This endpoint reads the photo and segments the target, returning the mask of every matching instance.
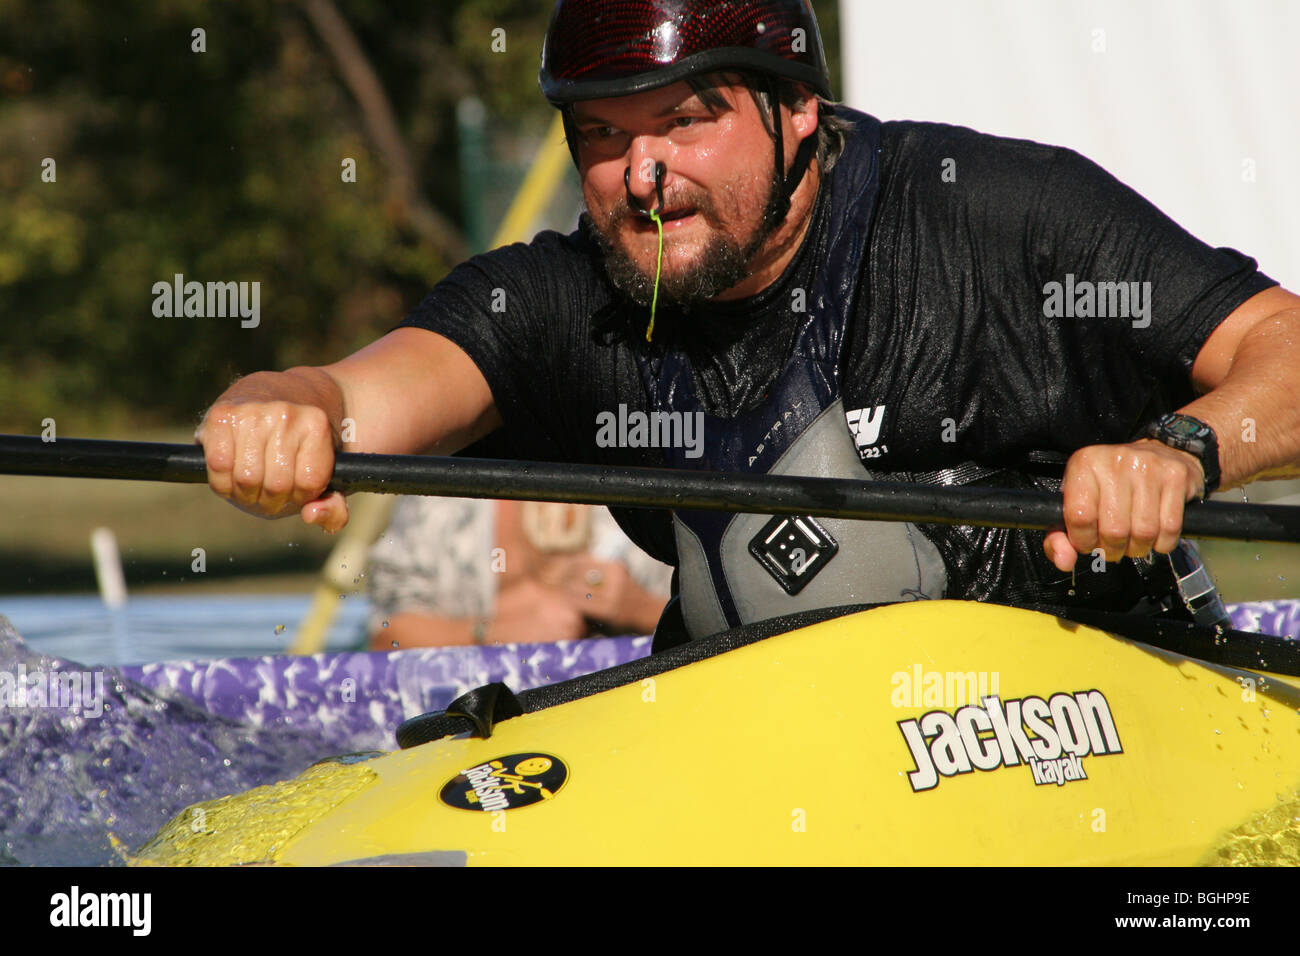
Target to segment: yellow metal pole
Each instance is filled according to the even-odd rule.
[[[322,650],[341,595],[360,589],[369,547],[379,536],[387,525],[392,508],[393,496],[370,494],[357,494],[349,499],[350,520],[325,562],[308,611],[300,623],[289,650],[290,654],[313,654]]]
[[[493,247],[526,240],[533,225],[544,211],[571,162],[571,157],[566,143],[562,121],[558,113],[549,130],[543,145],[503,219],[493,240]]]
[[[369,547],[386,528],[394,500],[392,495],[354,495],[349,503],[351,518],[325,563],[308,611],[300,623],[289,650],[290,654],[314,654],[322,650],[341,595],[359,588],[359,580],[366,567],[366,557]],[[562,120],[557,113],[539,152],[511,204],[493,240],[494,247],[528,239],[530,230],[552,198],[571,160],[565,140]]]

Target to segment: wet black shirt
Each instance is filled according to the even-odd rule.
[[[845,340],[841,391],[845,410],[864,409],[881,426],[865,466],[919,480],[972,480],[934,473],[973,462],[992,468],[1021,469],[1028,457],[1063,457],[1086,444],[1130,442],[1146,422],[1193,399],[1190,372],[1199,349],[1219,322],[1250,297],[1274,284],[1247,255],[1206,245],[1094,163],[1067,149],[990,136],[942,123],[894,122],[882,124],[881,180],[863,276]],[[632,350],[643,349],[648,310],[622,301],[604,276],[600,253],[584,223],[567,237],[553,232],[473,258],[444,278],[403,324],[437,331],[458,344],[481,368],[505,423],[503,445],[514,458],[662,466],[659,449],[597,447],[597,415],[627,405],[630,410],[650,410]],[[701,397],[710,413],[729,417],[756,404],[785,361],[797,326],[796,302],[824,257],[829,193],[824,182],[804,242],[782,277],[754,298],[679,312],[660,310],[655,341],[689,349]],[[1036,565],[1029,577],[1060,576],[1041,555],[1041,534],[975,532],[939,543],[950,563],[950,597],[1025,597],[995,580],[1014,559]],[[632,509],[615,513],[633,539],[660,560],[676,563],[668,514]],[[1139,283],[1128,315],[1087,316],[1087,283]],[[953,564],[999,569],[996,575],[953,574]],[[1149,283],[1149,316],[1132,315],[1142,300],[1141,283]],[[1006,486],[1007,472],[984,472],[975,479]],[[1058,283],[1063,295],[1049,298],[1050,283]]]

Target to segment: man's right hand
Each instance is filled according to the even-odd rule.
[[[342,494],[326,493],[337,449],[375,454],[452,454],[502,425],[486,381],[468,355],[448,339],[420,328],[399,328],[351,356],[327,366],[294,368],[284,372],[257,372],[234,383],[212,406],[195,436],[205,450],[210,487],[242,510],[265,517],[280,517],[300,511],[304,521],[332,533],[344,528],[349,513]],[[346,415],[356,428],[344,447],[338,442]]]
[[[326,491],[333,471],[337,430],[342,404],[341,394],[329,376],[316,369],[297,369],[282,373],[261,372],[234,383],[209,410],[195,437],[204,448],[210,488],[245,512],[270,519],[301,513],[303,520],[333,534],[347,525],[348,511],[343,494]]]

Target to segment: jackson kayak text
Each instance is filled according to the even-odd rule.
[[[1057,785],[1087,779],[1083,758],[1123,753],[1116,725],[1107,700],[1098,689],[1068,693],[1056,693],[1045,699],[1035,696],[1004,701],[993,695],[982,698],[980,705],[965,706],[951,713],[939,709],[898,724],[917,768],[907,774],[914,793],[935,789],[942,780],[978,770],[986,772],[1024,764],[1030,769],[1035,785]]]

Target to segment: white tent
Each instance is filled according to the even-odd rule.
[[[1206,242],[1234,247],[1258,259],[1262,269],[1290,288],[1300,288],[1300,2],[1284,0],[841,0],[846,102],[883,119],[920,119],[960,124],[986,132],[1068,146],[1096,160]]]
[[[883,119],[913,119],[954,123],[990,133],[1071,147],[1102,165],[1208,244],[1233,247],[1257,259],[1265,272],[1292,290],[1300,289],[1300,2],[1285,0],[840,0],[846,103]]]

